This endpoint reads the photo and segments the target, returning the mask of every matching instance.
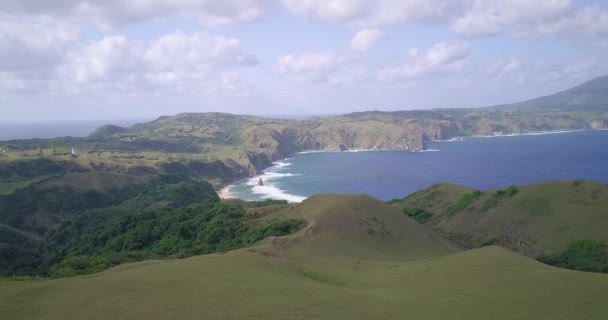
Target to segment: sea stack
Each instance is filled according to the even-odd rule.
[[[264,183],[261,177],[260,178],[258,182],[258,186],[264,186]]]

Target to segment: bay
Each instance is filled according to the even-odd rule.
[[[539,133],[514,136],[490,137],[468,137],[460,141],[438,142],[429,143],[425,152],[394,152],[380,151],[303,153],[276,163],[274,167],[265,170],[263,175],[243,180],[225,190],[228,196],[248,200],[278,199],[298,202],[312,195],[326,193],[355,194],[367,194],[383,200],[400,198],[437,183],[455,183],[481,190],[501,189],[513,185],[522,185],[546,181],[567,180],[591,180],[608,183],[608,131],[579,131],[577,132]],[[257,185],[261,176],[265,186]]]

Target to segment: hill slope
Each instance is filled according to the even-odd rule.
[[[559,110],[563,111],[590,110],[600,110],[604,111],[608,110],[608,75],[593,79],[585,83],[575,87],[555,94],[517,103],[497,106],[492,108],[499,110],[515,110],[538,111],[555,111]]]
[[[7,319],[208,319],[392,319],[398,318],[429,319],[463,318],[470,319],[598,319],[608,314],[604,293],[608,282],[608,275],[568,271],[547,266],[501,248],[491,247],[458,253],[445,241],[435,239],[433,233],[378,201],[362,196],[319,196],[311,199],[297,207],[276,212],[273,218],[302,217],[309,221],[309,228],[298,234],[265,242],[260,247],[181,260],[152,261],[123,265],[95,275],[48,281],[0,282],[0,312]],[[418,246],[426,248],[425,253],[412,249]],[[375,220],[374,226],[359,223]],[[397,242],[387,241],[382,237],[389,237]]]
[[[272,243],[272,254],[310,262],[315,261],[323,262],[327,260],[353,259],[379,261],[405,261],[438,256],[459,251],[450,242],[438,236],[432,231],[410,219],[397,210],[374,198],[364,195],[320,195],[309,198],[297,206],[287,209],[280,214],[285,217],[305,218],[308,222],[308,227],[300,233],[282,241],[276,240]]]
[[[481,193],[465,187],[445,184],[440,184],[414,194],[401,201],[392,203],[395,206],[404,209],[412,216],[465,247],[472,248],[490,244],[496,244],[532,257],[548,254],[560,253],[575,240],[587,239],[608,243],[608,185],[592,182],[570,181],[537,184]]]

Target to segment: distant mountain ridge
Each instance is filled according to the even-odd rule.
[[[516,103],[494,106],[488,108],[495,110],[511,110],[534,111],[576,111],[582,109],[600,111],[608,111],[608,75],[595,78],[578,86],[550,95]]]

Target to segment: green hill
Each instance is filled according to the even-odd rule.
[[[432,257],[457,251],[456,247],[427,228],[406,217],[399,211],[374,198],[364,195],[318,195],[309,199],[280,213],[286,217],[296,217],[308,220],[308,227],[300,233],[286,240],[276,241],[272,244],[272,254],[309,261],[341,260],[341,258],[378,261],[392,261],[396,259],[404,261]]]
[[[497,106],[492,108],[500,110],[516,110],[539,111],[573,111],[585,109],[588,110],[601,110],[606,111],[608,107],[608,75],[606,76],[598,77],[578,86],[555,94],[517,103]]]
[[[365,196],[329,196],[314,197],[297,206],[271,209],[262,219],[287,219],[300,216],[308,221],[307,228],[291,236],[275,237],[261,243],[258,247],[179,260],[149,261],[122,265],[98,274],[55,280],[11,281],[0,283],[0,313],[7,319],[243,319],[393,319],[397,318],[430,319],[599,319],[608,314],[608,307],[605,303],[605,289],[608,284],[608,275],[578,272],[554,268],[501,248],[492,247],[460,252],[430,231],[387,205]]]
[[[60,262],[50,259],[64,257],[66,253],[57,253],[57,248],[73,241],[83,245],[88,241],[74,237],[64,237],[54,242],[48,239],[49,232],[66,225],[90,235],[104,228],[103,218],[107,216],[137,214],[146,210],[158,208],[177,208],[211,199],[217,201],[218,197],[210,184],[177,175],[166,175],[155,177],[124,174],[87,172],[50,177],[5,196],[0,196],[0,253],[0,276],[23,275],[45,272],[41,268],[41,262],[45,260],[55,263]],[[99,243],[93,246],[102,247]]]
[[[440,184],[418,192],[400,201],[391,202],[413,217],[466,248],[474,248],[489,244],[498,245],[532,257],[563,252],[574,240],[592,240],[608,243],[608,210],[608,185],[585,181],[563,181],[542,183],[494,191],[480,192],[461,186],[445,184]]]

